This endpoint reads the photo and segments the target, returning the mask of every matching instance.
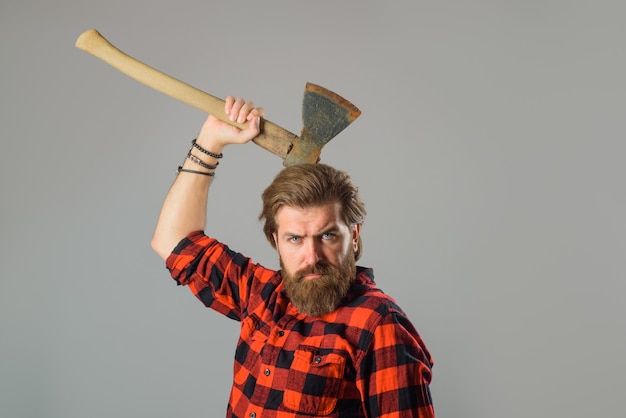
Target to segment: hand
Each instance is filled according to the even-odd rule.
[[[221,153],[223,148],[227,145],[232,144],[243,144],[248,142],[258,135],[260,131],[260,120],[264,115],[264,109],[254,107],[253,101],[246,101],[242,98],[236,99],[232,96],[228,96],[225,101],[225,112],[230,120],[240,123],[250,122],[244,130],[231,125],[218,119],[212,115],[209,115],[203,125],[197,140],[197,143],[207,150],[216,153]]]

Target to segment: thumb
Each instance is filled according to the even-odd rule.
[[[261,118],[262,117],[258,116],[252,119],[251,119],[246,128],[240,132],[240,138],[250,141],[254,138],[261,132],[260,128]]]

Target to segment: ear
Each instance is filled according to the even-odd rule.
[[[358,249],[358,244],[360,235],[361,225],[362,224],[356,224],[352,225],[352,237],[353,249],[355,253]]]

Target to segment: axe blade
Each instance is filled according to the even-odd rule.
[[[293,146],[284,160],[283,166],[305,163],[318,163],[322,147],[360,116],[361,112],[355,105],[337,94],[323,87],[308,82],[305,87],[302,106],[303,127],[300,137],[294,139]]]

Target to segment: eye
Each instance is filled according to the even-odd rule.
[[[295,244],[301,242],[301,237],[297,236],[291,236],[288,238],[288,242]]]
[[[322,234],[322,239],[327,240],[331,240],[335,238],[336,236],[335,234],[330,232],[325,232],[327,233]]]

